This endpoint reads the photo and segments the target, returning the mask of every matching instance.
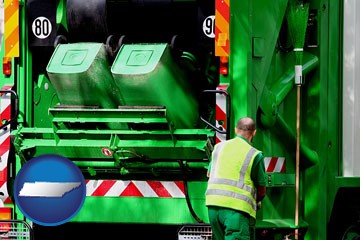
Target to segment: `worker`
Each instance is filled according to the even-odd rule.
[[[261,202],[266,193],[265,180],[265,169],[263,153],[252,146],[252,141],[256,133],[256,126],[254,120],[248,117],[245,117],[238,120],[237,125],[235,129],[236,137],[232,139],[218,143],[214,147],[208,171],[208,186],[206,192],[206,205],[208,209],[209,218],[214,240],[250,240],[250,225],[256,221],[256,212],[261,206]]]

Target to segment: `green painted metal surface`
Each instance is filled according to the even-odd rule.
[[[71,43],[58,45],[56,49],[30,46],[26,34],[32,30],[26,21],[27,7],[20,8],[20,29],[21,57],[12,60],[14,73],[9,77],[0,75],[1,86],[13,85],[19,97],[19,115],[11,130],[14,147],[9,154],[12,164],[8,182],[12,181],[22,164],[33,157],[49,153],[56,153],[71,158],[89,179],[183,180],[184,176],[191,179],[189,189],[190,200],[195,210],[204,221],[208,222],[204,198],[204,190],[206,186],[206,172],[214,131],[198,123],[202,104],[211,110],[207,113],[213,123],[215,112],[215,96],[200,101],[198,89],[214,89],[216,83],[229,84],[228,90],[231,96],[231,119],[229,125],[233,137],[233,126],[239,117],[247,115],[255,118],[258,125],[258,131],[253,144],[263,151],[266,157],[284,157],[286,161],[286,173],[267,173],[267,194],[258,213],[256,227],[258,234],[267,232],[267,239],[282,239],[299,228],[304,239],[328,239],[333,236],[340,240],[343,233],[359,216],[356,211],[360,205],[355,197],[359,195],[359,177],[342,177],[342,134],[342,38],[342,13],[344,1],[310,0],[310,11],[304,49],[303,64],[304,83],[301,89],[300,194],[300,219],[299,226],[294,225],[295,207],[295,179],[296,95],[293,70],[295,59],[286,18],[288,0],[270,1],[265,0],[245,1],[230,0],[230,41],[229,74],[214,79],[217,69],[198,75],[188,69],[211,65],[209,58],[194,56],[198,49],[192,49],[184,55],[173,55],[168,39],[157,43],[124,43],[114,59],[109,58],[104,43]],[[185,198],[93,197],[88,196],[82,209],[73,221],[80,223],[98,222],[107,223],[183,224],[196,222],[190,211]],[[67,32],[65,1],[59,1],[57,12],[58,34]],[[196,4],[204,1],[176,1]],[[185,165],[185,175],[180,163]]]
[[[75,222],[85,222],[89,221],[92,222],[95,218],[100,222],[134,223],[139,224],[143,223],[152,224],[172,224],[197,223],[196,221],[190,212],[185,197],[172,198],[166,197],[124,197],[86,197],[84,204],[82,208],[72,221]],[[203,207],[205,203],[203,196],[207,185],[203,182],[188,182],[189,195],[191,198],[191,203],[194,210],[198,217],[205,222],[208,222],[207,209]],[[97,210],[101,208],[101,212]]]
[[[339,95],[338,89],[341,85],[339,74],[340,66],[339,58],[334,56],[341,51],[341,44],[334,35],[339,34],[339,29],[325,27],[335,22],[342,23],[337,12],[330,14],[329,9],[339,9],[338,3],[328,2],[312,1],[310,10],[309,29],[306,37],[303,63],[305,78],[305,83],[302,88],[301,101],[301,131],[300,154],[301,158],[300,169],[300,226],[294,226],[295,206],[295,185],[278,186],[273,184],[268,185],[267,195],[259,212],[258,228],[270,229],[270,223],[279,228],[300,228],[306,232],[305,239],[325,239],[330,231],[327,227],[331,216],[335,209],[334,200],[337,190],[334,186],[334,177],[338,175],[336,170],[341,162],[338,156],[340,150],[339,139],[339,128],[340,124],[336,115],[340,108],[338,99]],[[234,18],[232,30],[237,36],[232,36],[236,45],[232,49],[232,58],[241,59],[238,48],[237,39],[246,39],[242,49],[247,49],[246,57],[248,66],[244,73],[249,79],[241,78],[248,94],[241,102],[248,102],[249,111],[244,113],[256,117],[259,128],[258,133],[255,138],[255,145],[264,151],[265,156],[277,157],[281,156],[286,158],[286,174],[295,174],[295,125],[296,93],[294,85],[293,67],[295,60],[293,53],[285,17],[288,1],[269,2],[265,1],[253,1],[248,5],[242,5],[246,10],[240,10],[240,6],[233,9],[233,16],[242,16]],[[238,33],[237,18],[247,19],[241,23],[249,28]],[[239,104],[240,100],[235,100],[233,95],[233,105]],[[328,60],[333,67],[329,68]],[[238,4],[232,1],[233,6]],[[236,94],[232,89],[231,94]],[[240,108],[236,106],[232,109]]]
[[[107,167],[119,173],[130,168],[134,171],[138,168],[145,168],[152,169],[154,161],[163,162],[175,162],[179,170],[180,166],[176,162],[180,160],[199,162],[198,166],[191,164],[189,166],[203,169],[207,166],[209,157],[211,144],[209,145],[210,139],[214,137],[214,132],[208,129],[171,129],[166,117],[166,109],[148,108],[102,109],[50,108],[49,112],[53,123],[53,128],[25,128],[19,129],[13,145],[18,149],[19,154],[24,161],[45,154],[58,154],[79,162],[80,167]],[[98,129],[105,123],[120,123],[131,124],[134,129]],[[168,165],[164,164],[161,168],[173,168],[172,164]],[[104,149],[110,153],[105,155]]]

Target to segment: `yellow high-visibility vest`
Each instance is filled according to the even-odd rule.
[[[238,137],[215,145],[212,155],[212,162],[206,195],[206,206],[216,206],[229,208],[245,212],[254,218],[256,218],[256,189],[252,180],[251,179],[251,170],[255,157],[260,152],[243,139]]]

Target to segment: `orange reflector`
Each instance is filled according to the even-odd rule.
[[[7,57],[4,57],[3,60],[3,74],[7,75],[8,76],[12,75],[11,74],[11,58]]]
[[[228,56],[221,56],[220,59],[220,63],[228,63]]]
[[[11,218],[11,216],[12,208],[8,207],[0,207],[0,220],[10,220]]]
[[[219,71],[221,75],[228,75],[228,57],[226,56],[221,56],[220,59],[220,64]]]
[[[0,220],[11,220],[12,214],[12,208],[8,207],[0,207]],[[1,223],[0,221],[0,232],[6,232],[10,230],[11,228],[11,223]]]
[[[19,14],[19,0],[4,0],[4,30],[5,28],[4,37],[4,41],[5,55],[3,56],[10,57],[19,57],[19,32],[20,28],[19,19],[20,19]],[[42,26],[36,25],[37,32]],[[40,31],[42,30],[41,28]]]

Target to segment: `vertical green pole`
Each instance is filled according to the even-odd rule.
[[[19,21],[21,31],[19,36],[20,40],[20,56],[19,60],[22,64],[17,65],[16,70],[18,74],[15,80],[18,86],[19,104],[19,112],[18,123],[21,124],[25,122],[24,115],[29,119],[31,117],[30,114],[25,112],[28,106],[25,106],[33,103],[31,101],[27,101],[25,100],[31,96],[27,96],[32,89],[26,90],[26,85],[31,79],[31,74],[25,74],[31,67],[31,61],[27,58],[28,54],[27,43],[27,28],[25,11],[26,7],[24,7],[26,1],[20,1],[20,5],[24,6],[19,9],[20,23]]]

